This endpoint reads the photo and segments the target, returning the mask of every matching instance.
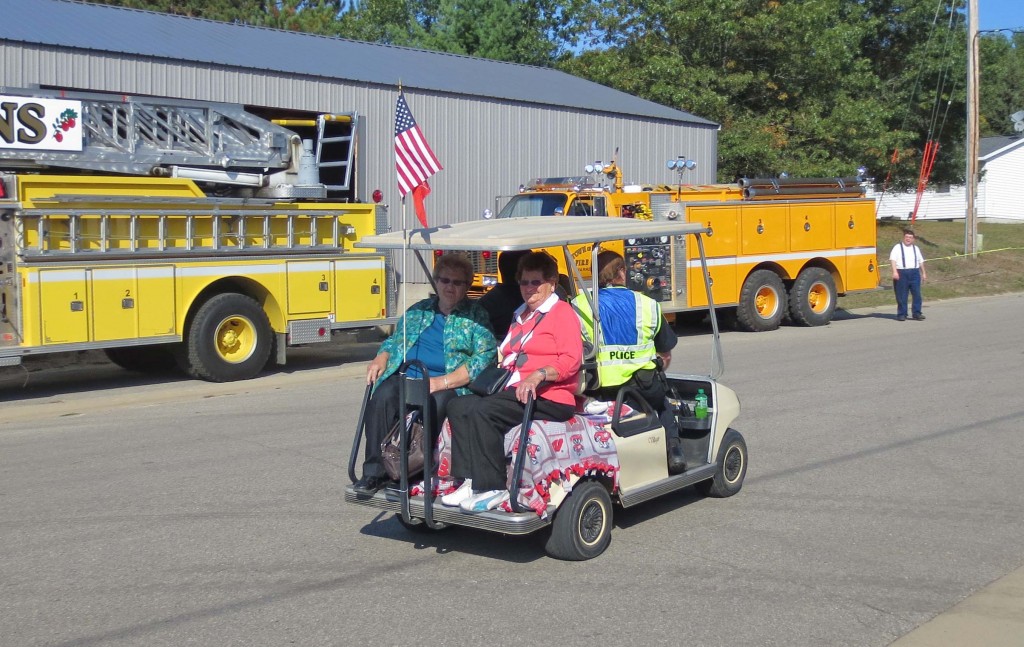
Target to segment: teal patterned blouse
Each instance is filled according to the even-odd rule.
[[[491,330],[487,312],[476,302],[464,298],[445,319],[443,335],[446,372],[450,373],[465,364],[472,380],[486,367],[496,364],[496,340]],[[430,326],[438,309],[438,298],[434,296],[418,302],[410,307],[399,321],[393,334],[383,342],[378,352],[388,352],[390,356],[386,367],[374,386],[374,390],[386,379],[397,371],[403,359],[403,320],[406,327],[404,348],[406,352],[415,344],[421,333]],[[460,395],[470,393],[466,387],[456,389]]]

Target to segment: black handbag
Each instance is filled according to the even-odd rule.
[[[496,365],[485,368],[467,387],[473,393],[480,396],[490,396],[502,391],[508,383],[512,375],[513,370]],[[529,333],[523,336],[519,346],[519,350],[515,351],[517,355],[522,352],[523,347],[547,313],[541,313],[536,320]]]
[[[423,446],[423,424],[418,412],[413,412],[405,421],[409,426],[408,474],[409,478],[419,475],[423,470],[424,463]],[[401,451],[400,444],[402,420],[398,420],[389,431],[381,445],[382,464],[389,477],[394,480],[400,480]]]
[[[488,366],[467,386],[472,393],[482,396],[494,395],[504,389],[510,379],[512,374],[512,370],[499,366]]]

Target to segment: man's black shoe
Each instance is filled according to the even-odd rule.
[[[670,438],[668,448],[668,468],[669,474],[673,475],[681,473],[685,470],[685,458],[678,438]]]
[[[914,315],[913,318],[914,320],[921,321],[925,320],[925,316],[922,314],[918,314],[920,315]]]
[[[359,494],[372,495],[387,484],[390,479],[385,476],[364,476],[353,484],[353,490]]]
[[[901,322],[906,320],[906,317],[904,316],[898,316],[897,315],[896,320]]]

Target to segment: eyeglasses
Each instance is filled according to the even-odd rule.
[[[466,280],[457,279],[453,279],[446,277],[439,277],[435,280],[443,285],[452,284],[456,287],[463,287],[470,283]]]
[[[534,287],[538,287],[543,284],[548,282],[548,281],[536,279],[530,280],[524,279],[519,280],[519,285],[522,287],[530,286]]]

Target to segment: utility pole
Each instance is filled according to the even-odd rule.
[[[977,213],[976,202],[979,148],[978,139],[979,120],[978,57],[978,0],[968,0],[967,61],[967,95],[966,99],[967,105],[966,199],[965,240],[965,255],[976,257],[977,225]]]

